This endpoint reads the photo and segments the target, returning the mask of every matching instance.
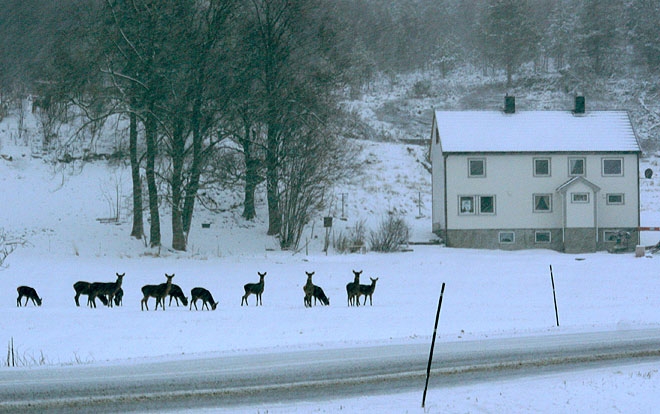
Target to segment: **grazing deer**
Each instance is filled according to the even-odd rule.
[[[166,274],[167,282],[159,285],[146,285],[141,288],[143,294],[143,298],[141,301],[141,310],[144,310],[144,306],[148,311],[148,306],[147,302],[149,297],[154,297],[156,300],[156,304],[155,309],[156,311],[159,303],[162,305],[162,310],[165,310],[164,305],[165,299],[168,295],[172,285],[172,278],[176,275],[174,274],[170,275]]]
[[[114,297],[114,302],[116,306],[122,306],[123,304],[123,295],[124,293],[122,288],[119,288]],[[101,296],[99,296],[99,299],[101,299]]]
[[[91,303],[89,300],[89,290],[91,283],[84,281],[77,281],[73,286],[76,293],[74,298],[76,306],[80,306],[79,303],[79,297],[83,294],[88,296],[88,300],[87,304],[91,307]],[[103,304],[107,306],[107,298],[103,295],[98,297]]]
[[[209,310],[208,303],[212,304],[211,305],[211,310],[215,310],[219,302],[215,302],[210,292],[204,288],[196,287],[191,290],[191,297],[190,310],[194,304],[196,310],[198,309],[196,303],[199,298],[203,301],[202,311],[206,305],[207,310]]]
[[[366,301],[368,296],[369,298],[371,307],[372,305],[372,296],[376,286],[376,282],[378,281],[378,278],[370,278],[372,284],[368,285],[359,285],[360,295],[364,295],[365,297],[363,305],[367,306],[366,305]],[[358,302],[359,300],[359,295],[357,298]]]
[[[314,293],[314,285],[312,281],[312,276],[313,276],[315,272],[305,272],[307,276],[307,280],[305,285],[303,286],[303,290],[305,294],[304,299],[304,306],[307,307],[312,307],[311,300]]]
[[[356,300],[359,296],[360,276],[363,270],[357,271],[353,270],[354,277],[354,281],[347,284],[346,286],[348,306],[352,306],[356,305],[359,306],[359,301]]]
[[[188,299],[184,294],[182,290],[179,285],[173,284],[172,283],[169,293],[169,306],[171,306],[171,303],[174,298],[175,301],[177,306],[179,306],[179,300],[182,302],[183,306],[188,306]]]
[[[242,298],[241,305],[242,307],[244,302],[247,307],[248,305],[247,299],[251,294],[255,294],[256,298],[256,306],[262,304],[262,294],[264,290],[264,278],[268,272],[261,273],[257,272],[261,280],[257,283],[249,283],[244,285],[244,289],[245,293]]]
[[[326,296],[322,288],[318,286],[314,285],[314,294],[313,292],[314,299],[314,305],[316,305],[316,300],[318,299],[321,303],[322,305],[329,306],[330,304],[329,298]]]
[[[122,274],[116,273],[117,279],[114,283],[98,282],[91,283],[89,287],[88,302],[92,304],[95,309],[96,307],[95,298],[102,296],[107,296],[107,306],[112,307],[114,297],[117,292],[121,287],[123,279],[125,273]]]
[[[21,307],[21,299],[26,296],[26,301],[24,306],[27,306],[29,300],[31,299],[34,305],[38,306],[42,306],[42,299],[38,296],[36,291],[34,288],[27,286],[19,286],[17,289],[18,294],[17,303],[17,307]]]

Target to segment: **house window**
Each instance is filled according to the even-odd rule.
[[[585,175],[585,162],[586,164],[585,158],[570,158],[568,159],[569,163],[569,175],[574,176],[580,176]]]
[[[495,214],[495,197],[493,196],[479,196],[479,213],[482,214]]]
[[[589,203],[589,193],[571,193],[571,202],[574,203]]]
[[[515,233],[511,231],[500,231],[498,235],[500,245],[501,244],[511,244],[515,243]]]
[[[483,195],[479,196],[459,196],[459,214],[462,215],[484,214],[486,215],[491,214],[495,214],[495,197],[491,195]]]
[[[552,194],[536,194],[533,196],[534,204],[534,212],[552,212]]]
[[[550,158],[534,158],[534,176],[539,177],[546,177],[550,176]]]
[[[536,231],[535,234],[535,243],[542,244],[552,243],[551,242],[551,232],[549,231]]]
[[[606,195],[606,203],[609,205],[620,205],[624,204],[624,194],[620,193],[612,193]]]
[[[475,214],[475,209],[474,196],[460,196],[459,199],[459,214],[464,215]]]
[[[439,144],[440,140],[439,132],[436,128],[435,133],[435,140],[436,144]]]
[[[486,177],[486,170],[485,159],[468,159],[468,177]]]
[[[602,176],[623,176],[623,158],[602,158]]]
[[[620,233],[619,231],[611,230],[606,230],[604,231],[603,232],[603,240],[607,242],[616,242],[621,239],[620,238]]]

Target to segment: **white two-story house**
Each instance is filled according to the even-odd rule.
[[[515,98],[506,96],[504,111],[435,111],[431,138],[432,182],[432,229],[451,247],[504,249],[545,248],[574,253],[609,249],[623,233],[632,251],[639,240],[639,158],[641,151],[628,114],[624,111],[585,111],[584,97],[577,97],[574,110],[563,111],[515,111]]]

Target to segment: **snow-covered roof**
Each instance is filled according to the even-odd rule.
[[[440,136],[442,152],[604,152],[639,152],[640,148],[627,112],[623,111],[589,111],[583,114],[574,114],[569,111],[524,111],[508,114],[501,111],[435,111],[435,120]]]

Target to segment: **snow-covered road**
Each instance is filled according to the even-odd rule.
[[[324,400],[355,396],[417,390],[422,391],[429,350],[429,346],[408,344],[371,347],[344,348],[261,354],[241,354],[211,358],[100,365],[60,367],[11,369],[0,371],[0,411],[71,412],[79,411],[112,412],[133,410],[186,409],[206,407],[221,407],[301,400]],[[475,341],[440,342],[436,344],[431,382],[432,387],[450,386],[470,381],[477,382],[512,376],[531,376],[542,372],[580,369],[609,364],[628,363],[632,360],[660,360],[660,329],[643,329],[491,339]]]

